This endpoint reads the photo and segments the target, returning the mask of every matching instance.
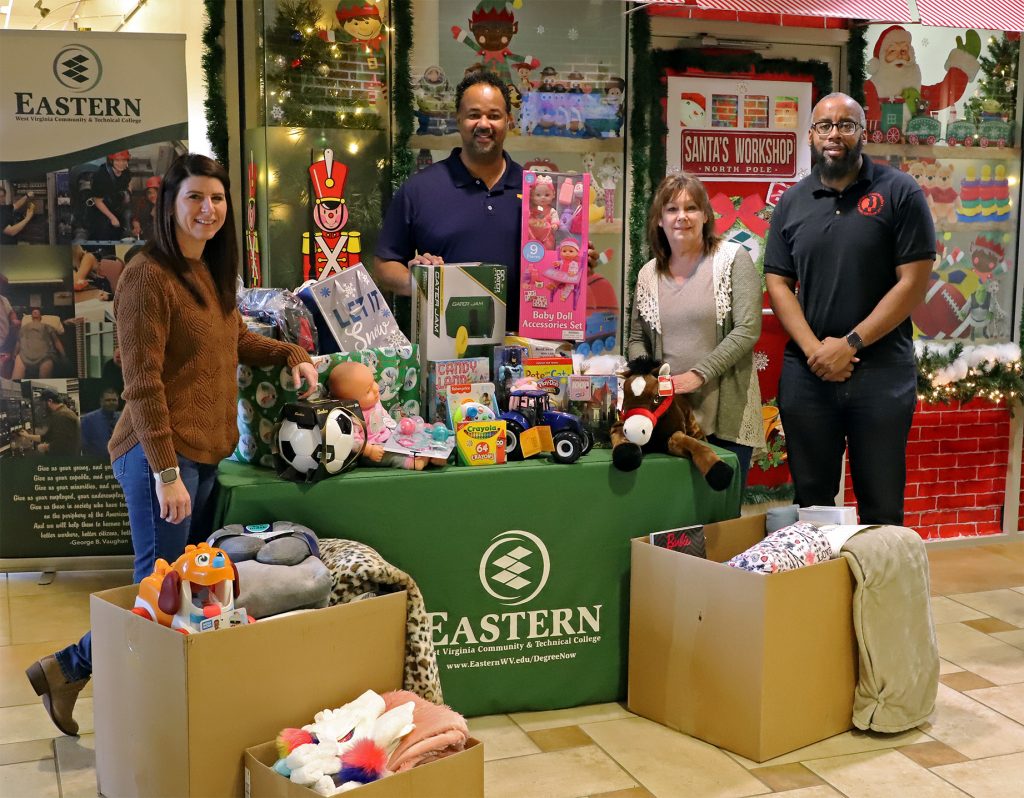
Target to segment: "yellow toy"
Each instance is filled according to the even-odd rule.
[[[172,565],[162,558],[156,561],[154,572],[140,583],[138,596],[132,612],[186,634],[253,622],[243,610],[234,608],[239,589],[237,569],[223,550],[203,542],[198,545],[187,545],[184,553]]]

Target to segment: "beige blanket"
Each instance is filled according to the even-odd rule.
[[[854,699],[853,722],[858,729],[892,733],[910,729],[925,721],[933,710],[938,687],[939,660],[930,602],[929,569],[925,546],[917,533],[904,527],[883,526],[865,530],[848,539],[841,552],[848,562],[856,583],[853,601],[853,620],[858,641],[860,670]]]

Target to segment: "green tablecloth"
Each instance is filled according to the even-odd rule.
[[[466,716],[549,709],[617,700],[625,697],[628,630],[629,539],[657,530],[738,516],[740,491],[737,478],[726,492],[713,493],[688,461],[664,455],[648,456],[638,471],[625,474],[611,466],[609,450],[595,450],[572,466],[557,465],[544,457],[498,467],[455,468],[421,472],[364,468],[310,486],[282,481],[269,470],[225,461],[220,467],[219,524],[289,520],[307,525],[320,536],[362,541],[417,580],[431,614],[445,701]],[[723,458],[736,468],[735,454],[719,450]]]

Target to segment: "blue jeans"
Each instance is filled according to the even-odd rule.
[[[137,583],[153,572],[157,557],[172,562],[183,553],[193,527],[203,540],[211,531],[208,523],[213,504],[210,500],[216,483],[217,465],[200,464],[178,454],[179,473],[191,498],[192,514],[177,525],[161,519],[153,474],[140,444],[136,445],[112,463],[113,471],[123,490],[128,511],[134,554],[133,582]],[[75,681],[90,677],[92,672],[91,632],[87,632],[79,642],[59,651],[55,655],[67,681]]]
[[[753,451],[752,447],[719,438],[719,437],[713,434],[707,437],[708,443],[717,447],[725,449],[735,453],[739,461],[740,477],[740,493],[742,502],[742,494],[746,484],[747,476],[749,472]]]
[[[843,452],[847,449],[860,523],[902,525],[906,474],[906,448],[916,400],[916,370],[914,366],[855,366],[852,376],[842,383],[826,382],[815,376],[804,362],[787,354],[782,369],[778,397],[788,456],[788,464],[794,480],[796,502],[801,506],[832,505],[839,490]]]

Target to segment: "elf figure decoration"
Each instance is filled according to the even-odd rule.
[[[355,42],[360,43],[369,51],[377,52],[381,50],[384,40],[383,25],[377,5],[370,0],[340,0],[336,10],[336,16],[341,27]]]
[[[946,73],[942,81],[931,85],[922,85],[921,71],[912,43],[911,33],[899,25],[893,25],[883,30],[876,43],[873,55],[866,66],[871,78],[864,83],[865,109],[869,128],[876,127],[881,118],[881,103],[896,98],[904,102],[904,125],[922,101],[930,113],[951,107],[962,97],[968,85],[979,72],[980,37],[976,31],[968,29],[963,37],[957,36],[957,45],[948,55],[944,66]]]
[[[333,149],[325,149],[323,160],[315,162],[308,169],[312,184],[313,220],[318,229],[311,236],[309,232],[303,233],[303,254],[304,280],[320,280],[361,262],[361,244],[359,231],[341,232],[349,216],[344,196],[344,185],[347,175],[347,166],[334,160]]]
[[[512,37],[518,32],[518,23],[515,19],[513,9],[521,6],[521,0],[479,0],[470,18],[468,32],[457,25],[451,28],[454,38],[473,50],[485,68],[498,74],[508,85],[513,86],[519,83],[517,66],[534,70],[540,64],[539,60],[531,56],[523,56],[513,53],[509,48]]]

